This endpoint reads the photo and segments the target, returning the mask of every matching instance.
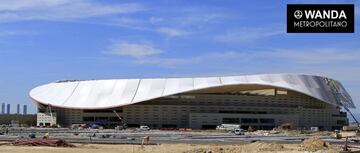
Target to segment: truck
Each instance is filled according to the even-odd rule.
[[[143,125],[142,125],[138,128],[137,129],[137,130],[142,131],[149,131],[150,130],[149,126]]]
[[[235,129],[234,132],[235,135],[245,135],[245,133],[244,129],[238,128],[240,129]]]
[[[216,130],[219,130],[232,131],[232,132],[236,130],[234,129],[241,129],[241,125],[239,124],[222,124],[218,126],[217,125]]]

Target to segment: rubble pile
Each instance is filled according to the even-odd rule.
[[[44,138],[34,138],[32,139],[19,139],[15,140],[12,144],[16,146],[43,146],[60,147],[73,147],[75,146],[71,144],[66,142],[65,140],[56,138],[42,139]]]
[[[323,150],[329,149],[330,145],[329,143],[323,141],[318,137],[313,137],[308,139],[307,139],[302,142],[300,146],[302,150],[310,151],[314,151]]]

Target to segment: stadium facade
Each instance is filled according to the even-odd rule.
[[[38,106],[38,114],[37,125],[44,125],[58,124],[62,126],[70,126],[74,124],[90,123],[88,124],[102,123],[112,127],[120,123],[117,114],[121,116],[123,121],[130,127],[145,125],[155,128],[178,128],[211,129],[221,124],[239,124],[244,128],[269,129],[286,124],[290,125],[294,128],[303,128],[318,127],[325,130],[339,129],[344,125],[348,124],[347,113],[342,111],[342,107],[355,108],[353,101],[340,82],[326,77],[294,74],[263,74],[259,75],[226,76],[218,77],[170,78],[123,79],[107,80],[88,80],[80,81],[76,80],[58,81],[37,87],[30,91],[30,97]]]

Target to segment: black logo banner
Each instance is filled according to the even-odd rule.
[[[287,4],[287,32],[290,33],[354,33],[354,4]]]

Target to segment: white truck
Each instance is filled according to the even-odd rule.
[[[245,133],[244,129],[238,128],[240,129],[235,129],[234,132],[235,135],[245,135]]]
[[[242,127],[238,124],[222,124],[218,126],[217,125],[216,130],[219,130],[232,131],[232,132],[236,130],[234,129],[242,129],[239,127]]]
[[[148,126],[144,125],[143,125],[138,128],[137,129],[137,130],[142,131],[149,131],[150,129]]]

